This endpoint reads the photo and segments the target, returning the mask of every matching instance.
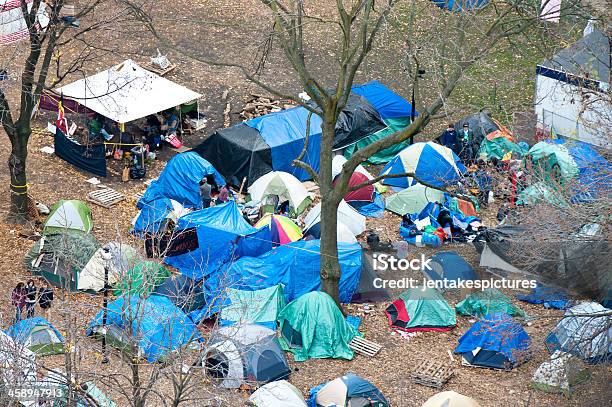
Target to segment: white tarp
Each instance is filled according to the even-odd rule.
[[[10,44],[21,40],[29,35],[27,26],[21,8],[21,0],[0,0],[0,45]],[[38,29],[43,29],[48,25],[49,19],[46,13],[45,4],[41,3],[37,13],[37,20],[36,24]],[[28,7],[28,11],[31,11],[33,0],[26,0]]]
[[[118,123],[125,123],[151,115],[199,99],[201,95],[185,87],[168,80],[142,68],[133,61],[128,59],[122,63],[104,71],[56,89],[57,94],[73,100],[90,109]]]
[[[355,236],[359,235],[366,230],[366,218],[349,205],[343,200],[339,203],[337,215],[338,223],[344,224],[353,234]],[[307,230],[321,221],[321,205],[320,203],[313,207],[307,215],[304,220],[305,225],[303,230]]]

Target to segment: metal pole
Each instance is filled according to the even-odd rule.
[[[414,123],[416,115],[415,100],[415,92],[416,82],[418,77],[419,76],[415,77],[415,82],[412,88],[411,107],[411,124]],[[410,138],[410,144],[411,146],[414,142],[414,136],[413,134]]]
[[[109,264],[111,257],[110,250],[107,248],[103,248],[104,272],[103,300],[103,317],[102,324],[104,331],[102,338],[102,363],[105,364],[109,362],[106,351],[106,343],[107,327],[106,329],[107,322],[107,318],[108,292]]]

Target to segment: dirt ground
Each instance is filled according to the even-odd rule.
[[[374,359],[358,355],[352,361],[330,360],[311,360],[297,364],[290,358],[293,371],[290,379],[306,396],[310,388],[350,371],[360,375],[376,384],[395,406],[419,406],[437,390],[411,383],[409,374],[422,360],[439,360],[456,366],[456,373],[443,390],[452,390],[473,397],[484,407],[529,406],[610,406],[610,367],[592,367],[593,378],[590,383],[579,388],[572,399],[530,390],[529,384],[532,373],[549,356],[544,347],[544,338],[558,319],[560,312],[520,303],[529,315],[538,316],[526,329],[533,341],[531,360],[515,369],[507,372],[461,367],[457,358],[451,361],[449,354],[455,347],[458,339],[470,326],[469,319],[458,317],[458,327],[446,333],[424,333],[408,340],[389,330],[383,310],[388,304],[376,304],[371,314],[363,315],[361,305],[348,305],[349,313],[364,317],[361,329],[366,338],[384,345],[382,350]],[[266,21],[267,14],[256,0],[202,0],[195,3],[179,0],[156,11],[157,23],[167,25],[164,31],[180,45],[202,58],[222,57],[229,60],[251,57],[261,44],[260,37],[269,27]],[[186,139],[185,144],[192,147],[223,122],[221,94],[225,89],[229,90],[234,122],[239,120],[236,114],[250,92],[263,93],[258,88],[246,82],[236,69],[215,67],[199,63],[175,51],[169,51],[168,56],[180,66],[168,78],[203,93],[202,106],[209,121],[205,130]],[[34,134],[29,145],[28,175],[31,184],[30,193],[35,199],[49,205],[60,199],[84,199],[95,187],[85,182],[91,175],[78,170],[56,157],[40,152],[41,147],[52,145],[52,135],[43,132]],[[13,314],[10,304],[10,292],[17,282],[30,278],[22,263],[22,258],[34,241],[18,236],[22,228],[3,222],[9,205],[8,176],[6,168],[0,174],[0,185],[4,192],[0,208],[0,273],[0,307],[2,328],[6,328]],[[121,182],[117,172],[118,163],[108,165],[116,170],[103,183],[117,189],[129,198],[110,210],[91,204],[95,225],[93,233],[102,243],[118,239],[138,244],[128,236],[130,221],[137,214],[133,196],[146,190],[144,182],[137,181]],[[385,46],[365,63],[357,81],[379,79],[403,96],[408,96],[396,55],[402,44],[401,39],[390,35],[384,38]],[[145,63],[158,45],[152,37],[142,33],[122,37],[121,33],[106,34],[121,42],[121,54],[109,54],[87,66],[87,74],[103,69],[128,57]],[[300,91],[287,65],[278,54],[272,53],[263,76],[274,79],[275,86],[296,92]],[[368,220],[368,227],[378,231],[382,238],[397,241],[399,218],[387,212],[382,220]],[[71,298],[78,310],[78,321],[84,326],[95,313],[101,300],[97,297],[79,295]],[[313,59],[329,53],[329,35],[323,30],[312,35]],[[461,244],[441,248],[457,250],[477,268],[477,254],[471,245]],[[156,162],[149,166],[147,178],[155,177],[173,152],[165,151]],[[106,368],[91,354],[84,358],[95,366],[90,369],[111,373],[117,368],[114,357]],[[3,134],[0,138],[0,163],[7,163],[9,147],[8,140]],[[323,1],[318,5],[321,15],[334,7],[334,1]],[[331,80],[333,74],[324,65],[315,67],[322,77]],[[105,388],[122,407],[127,401],[110,388]],[[79,346],[98,350],[98,344],[85,338]],[[49,319],[60,326],[62,317],[51,312]],[[7,65],[17,70],[19,58],[15,58]],[[412,247],[408,256],[419,256],[420,250]],[[180,28],[180,22],[191,24],[193,29]],[[38,118],[38,125],[45,125],[45,115]],[[66,49],[64,58],[68,58],[72,50]],[[15,98],[16,88],[7,90]],[[61,364],[61,358],[56,357],[52,363]],[[461,108],[453,113],[461,117]],[[458,298],[450,299],[452,306]]]

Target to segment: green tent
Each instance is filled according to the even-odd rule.
[[[492,158],[496,158],[500,160],[509,152],[511,152],[521,157],[525,156],[526,151],[517,144],[512,142],[504,137],[497,137],[492,140],[484,139],[481,144],[478,155],[485,160],[489,160]]]
[[[283,292],[283,288],[280,284],[260,290],[241,290],[230,288],[227,291],[227,304],[222,309],[220,313],[220,318],[222,322],[241,325],[257,323],[275,329],[279,312],[285,307],[286,303]]]
[[[171,272],[161,264],[153,261],[143,261],[136,264],[131,268],[121,277],[121,281],[118,288],[114,290],[114,295],[117,296],[124,294],[146,296],[153,292],[158,286],[171,276]]]
[[[417,184],[390,196],[386,200],[386,209],[403,217],[405,214],[420,213],[427,204],[431,202],[444,202],[444,192],[433,188],[427,187],[421,184]]]
[[[338,308],[333,299],[326,293],[316,291],[305,294],[288,304],[280,313],[278,317],[281,334],[279,340],[282,348],[294,354],[296,361],[304,361],[311,358],[339,358],[351,360],[355,354],[348,345],[353,338],[359,334],[357,330],[347,323],[342,313]]]
[[[43,234],[49,234],[65,232],[67,230],[74,230],[87,233],[91,232],[93,225],[91,210],[86,204],[78,200],[60,200],[52,206],[50,213],[45,222],[43,229]]]
[[[509,298],[500,291],[493,288],[486,288],[488,289],[476,291],[468,296],[462,301],[456,305],[456,309],[459,314],[466,316],[475,316],[479,317],[484,316],[490,313],[496,313],[501,312],[512,316],[525,317],[526,315],[524,311],[518,307],[514,306]]]
[[[561,177],[561,181],[568,181],[579,174],[579,169],[566,146],[559,144],[554,144],[543,142],[539,142],[532,147],[528,152],[528,157],[530,157],[533,163],[537,166],[546,174],[558,173]]]
[[[75,292],[78,288],[79,276],[92,257],[100,247],[99,242],[91,235],[86,233],[68,230],[58,233],[45,235],[38,241],[34,245],[26,255],[24,259],[25,266],[32,274],[43,278],[56,287],[65,288]]]
[[[410,125],[411,121],[410,117],[403,117],[399,118],[387,118],[382,121],[388,126],[371,135],[362,139],[346,148],[344,152],[345,158],[350,158],[354,153],[367,146],[396,132],[404,129]],[[391,160],[395,155],[411,144],[409,139],[401,143],[396,144],[375,154],[366,160],[371,164],[385,164]]]
[[[559,208],[569,208],[570,204],[564,195],[551,185],[544,182],[538,182],[529,186],[519,193],[516,204],[521,205],[534,205],[542,202],[546,202]]]
[[[432,288],[418,287],[408,289],[399,296],[399,299],[390,304],[385,311],[391,327],[406,331],[424,331],[429,330],[440,331],[452,329],[456,324],[456,318],[454,310],[446,301],[440,292]]]

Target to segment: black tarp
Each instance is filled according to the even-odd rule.
[[[336,123],[335,132],[334,149],[340,149],[352,144],[386,127],[377,111],[365,98],[354,94],[350,94],[347,104],[340,114]]]
[[[263,175],[273,170],[271,153],[270,148],[256,130],[242,123],[234,126],[216,131],[192,150],[197,153],[212,164],[229,183],[239,187],[246,176],[250,184]]]
[[[468,123],[470,129],[473,133],[476,144],[480,145],[480,144],[488,134],[499,129],[499,127],[484,110],[482,111],[464,118],[455,123],[455,129],[459,135],[462,130],[464,123]]]
[[[106,177],[107,173],[106,167],[105,148],[103,144],[82,145],[68,138],[60,129],[56,129],[54,141],[55,154],[62,159],[81,169],[102,177]]]

